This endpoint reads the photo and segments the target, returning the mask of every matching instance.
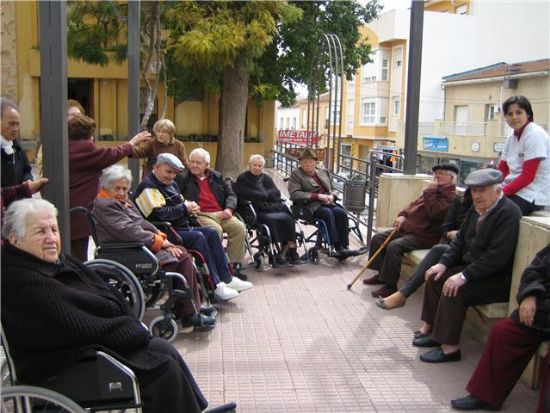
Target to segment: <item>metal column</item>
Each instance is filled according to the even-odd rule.
[[[128,96],[127,104],[128,120],[128,140],[139,132],[140,118],[140,55],[140,1],[129,1],[128,4]],[[134,191],[139,181],[139,159],[129,158],[128,162],[129,168],[132,172],[133,181],[132,188]]]
[[[69,172],[68,149],[67,110],[67,73],[66,8],[66,2],[39,1],[40,39],[40,130],[43,154],[44,176],[51,180],[41,191],[43,198],[53,203],[59,211],[58,220],[62,243],[62,249],[64,253],[71,254],[71,246],[69,202]]]
[[[424,6],[424,2],[412,0],[409,45],[407,92],[404,153],[405,157],[404,162],[404,173],[408,175],[414,175],[416,172],[418,129],[421,71],[422,49]]]

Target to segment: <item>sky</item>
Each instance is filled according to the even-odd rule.
[[[406,9],[410,7],[411,5],[411,0],[380,0],[380,5],[381,3],[384,7],[382,11],[383,12],[385,12],[394,9]],[[359,2],[363,2],[365,1],[361,1]]]

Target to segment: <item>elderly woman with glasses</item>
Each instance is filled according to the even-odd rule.
[[[273,257],[275,264],[283,264],[287,261],[295,265],[300,264],[304,262],[297,253],[295,223],[286,206],[281,203],[281,193],[274,183],[271,177],[267,175],[263,172],[265,161],[263,155],[255,154],[250,157],[249,162],[249,169],[239,175],[233,189],[237,195],[239,204],[241,208],[244,203],[250,202],[257,214],[257,218],[259,222],[268,226],[271,236],[273,242],[279,242],[284,244],[282,255]],[[285,258],[284,251],[287,251]]]
[[[168,241],[165,234],[160,231],[152,224],[144,219],[133,203],[129,200],[128,195],[132,179],[130,170],[120,165],[114,165],[102,171],[101,182],[101,188],[93,207],[93,211],[96,222],[97,235],[100,242],[141,242],[155,254],[164,270],[181,273],[186,279],[192,291],[195,308],[188,300],[179,300],[176,304],[175,312],[176,318],[181,320],[183,327],[191,326],[202,329],[212,329],[216,322],[215,318],[210,316],[213,311],[212,307],[201,308],[201,299],[198,287],[197,278],[193,266],[192,258],[182,246],[177,246]],[[201,309],[202,313],[197,315],[194,308]]]
[[[152,337],[140,321],[129,313],[127,305],[121,294],[93,271],[87,268],[74,258],[61,253],[61,241],[58,228],[56,208],[46,200],[30,198],[14,202],[6,212],[2,229],[2,275],[1,279],[2,325],[9,343],[18,379],[27,384],[38,385],[66,370],[94,350],[106,351],[133,370],[138,380],[145,413],[168,412],[201,412],[208,404],[184,361],[174,346],[162,338]]]

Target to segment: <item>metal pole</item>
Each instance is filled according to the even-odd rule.
[[[343,101],[343,79],[344,75],[343,54],[341,43],[339,38],[337,35],[333,35],[337,42],[337,50],[339,54],[340,60],[340,102],[339,115],[338,138],[338,152],[340,149],[341,140],[342,134],[342,123]],[[340,167],[340,156],[338,156],[337,171],[339,171]]]
[[[54,204],[59,211],[58,220],[62,243],[62,250],[67,254],[71,253],[69,198],[69,175],[68,146],[67,111],[67,70],[66,57],[67,53],[66,36],[66,2],[39,1],[40,37],[40,127],[43,152],[44,176],[50,179],[50,183],[42,188],[42,196]]]
[[[129,1],[128,4],[128,95],[127,105],[128,119],[128,140],[139,132],[140,118],[140,57],[140,1]],[[135,189],[139,181],[139,159],[129,158],[128,164],[133,176],[133,182],[132,189]]]
[[[422,46],[424,6],[424,1],[413,1],[412,2],[410,23],[409,58],[407,88],[406,113],[404,153],[405,157],[404,164],[404,173],[408,175],[414,175],[416,170],[419,107],[421,74]]]
[[[329,170],[332,171],[334,164],[334,140],[332,140],[333,145],[332,150],[330,150],[331,132],[331,126],[330,111],[332,103],[332,76],[334,72],[333,65],[332,52],[331,45],[328,34],[323,34],[326,40],[328,48],[329,56],[329,101],[328,99],[329,116],[328,118],[329,124],[327,128],[327,141],[329,150],[328,151],[328,160]]]

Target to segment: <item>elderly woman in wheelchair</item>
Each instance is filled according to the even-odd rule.
[[[281,199],[281,193],[274,183],[271,177],[263,172],[265,161],[263,155],[255,154],[250,157],[248,165],[249,169],[238,176],[233,188],[238,197],[239,204],[238,211],[248,225],[255,222],[268,227],[270,241],[274,243],[282,243],[280,251],[270,258],[274,265],[283,265],[287,263],[298,265],[304,263],[297,251],[295,222],[288,208]]]
[[[41,385],[51,377],[61,373],[95,350],[102,350],[114,356],[133,370],[138,380],[144,412],[200,412],[208,405],[186,364],[175,348],[164,339],[152,337],[140,321],[129,313],[128,308],[120,292],[103,281],[96,272],[89,269],[72,257],[61,254],[61,245],[56,208],[48,201],[31,198],[14,202],[6,211],[3,228],[1,293],[2,305],[2,325],[11,349],[11,353],[19,380],[28,384]]]
[[[109,243],[140,242],[155,254],[163,270],[183,274],[191,290],[193,302],[181,298],[176,301],[174,307],[175,318],[180,320],[184,327],[192,326],[196,329],[204,330],[213,329],[217,321],[212,315],[213,310],[212,306],[202,307],[197,278],[193,265],[192,258],[184,247],[175,245],[166,239],[166,235],[160,231],[152,224],[144,219],[133,203],[128,198],[132,177],[130,170],[120,165],[114,165],[103,170],[101,178],[101,188],[93,207],[93,214],[97,238],[100,244]],[[175,288],[183,291],[185,288],[177,278],[174,283]]]
[[[307,220],[323,221],[326,231],[321,231],[322,236],[327,237],[327,244],[329,244],[329,255],[342,260],[350,256],[358,254],[358,251],[349,251],[349,227],[347,211],[343,207],[336,203],[337,197],[333,191],[330,173],[325,169],[317,167],[318,159],[316,151],[311,148],[305,148],[299,158],[300,164],[292,173],[288,181],[288,187],[290,198],[300,210],[299,214]]]

